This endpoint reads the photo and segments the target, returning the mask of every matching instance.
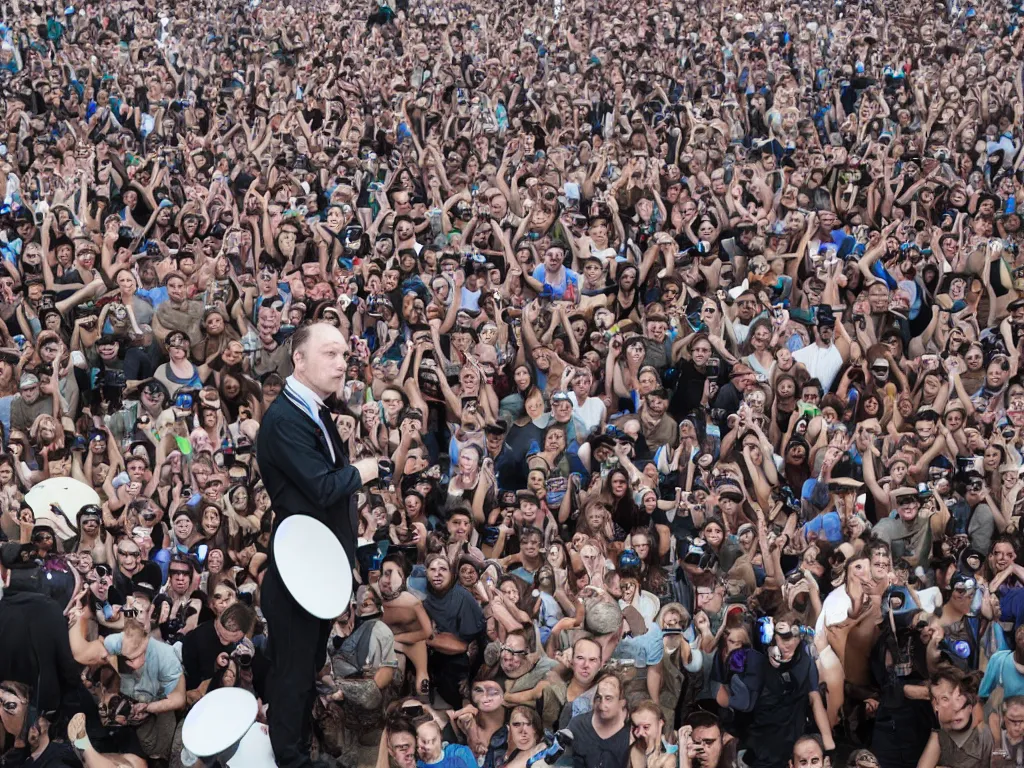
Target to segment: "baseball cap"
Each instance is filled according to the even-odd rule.
[[[31,373],[26,373],[22,375],[19,384],[19,389],[24,389],[39,385],[39,380],[37,376]]]

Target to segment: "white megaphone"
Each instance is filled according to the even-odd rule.
[[[304,515],[291,515],[280,523],[272,541],[274,562],[286,588],[300,606],[319,619],[333,620],[349,609],[353,590],[353,572],[349,559],[335,534],[324,524],[312,517]]]
[[[222,688],[208,693],[199,700],[186,717],[182,731],[183,763],[194,765],[198,757],[208,764],[214,761],[229,768],[277,768],[267,728],[256,721],[259,704],[253,694],[242,688]]]
[[[85,483],[71,478],[58,477],[45,480],[33,486],[26,496],[25,501],[31,507],[37,523],[47,522],[53,527],[55,532],[63,541],[77,535],[77,514],[82,507],[88,505],[101,505],[101,499],[95,490]]]

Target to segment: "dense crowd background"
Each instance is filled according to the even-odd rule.
[[[258,1],[56,3],[3,0],[0,4],[0,536],[0,766],[176,766],[196,763],[180,738],[185,712],[211,690],[243,686],[266,703],[267,637],[259,600],[275,519],[253,452],[262,416],[294,369],[288,337],[305,323],[332,323],[348,342],[346,382],[329,404],[350,459],[389,458],[394,474],[361,489],[353,607],[335,621],[307,721],[316,764],[420,766],[522,768],[564,728],[575,738],[558,763],[583,768],[820,768],[832,760],[863,768],[999,768],[1024,765],[1024,576],[1021,553],[1024,285],[1022,11],[1014,0],[801,3],[668,0],[653,3],[381,0],[381,4]]]

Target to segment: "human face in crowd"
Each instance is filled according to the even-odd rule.
[[[944,730],[955,732],[961,732],[970,727],[972,716],[972,709],[970,701],[962,689],[948,680],[944,679],[930,686],[931,702],[940,724]]]
[[[427,763],[436,762],[442,751],[441,732],[435,722],[431,721],[422,725],[417,728],[417,736],[416,743],[418,756],[422,761]]]
[[[1002,718],[1003,728],[1011,744],[1019,744],[1024,737],[1024,704],[1014,702],[1006,706],[1006,710]]]
[[[794,748],[792,758],[790,762],[790,768],[827,768],[828,764],[820,744],[811,739],[800,741]]]
[[[625,702],[619,681],[612,679],[606,679],[598,683],[594,699],[594,708],[595,714],[599,720],[608,723],[614,722],[623,716],[625,709]]]
[[[389,735],[388,740],[388,750],[390,757],[398,768],[415,768],[416,762],[417,738],[410,733],[404,732],[396,732]]]

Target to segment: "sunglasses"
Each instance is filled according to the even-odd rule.
[[[127,558],[137,558],[141,556],[141,550],[125,551],[118,548],[117,553],[120,557]]]
[[[173,570],[169,570],[169,576],[173,577],[174,576],[182,576],[189,577],[192,575],[190,570],[184,570],[177,569]]]

